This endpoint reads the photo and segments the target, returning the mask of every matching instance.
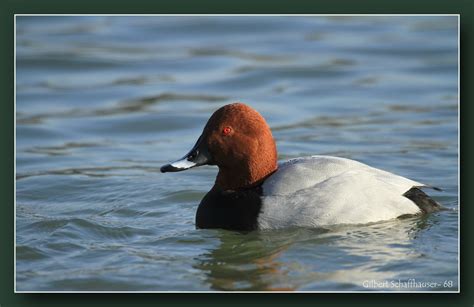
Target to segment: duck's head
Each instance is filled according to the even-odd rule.
[[[203,165],[218,165],[219,173],[216,179],[216,186],[225,190],[234,190],[251,186],[259,183],[277,169],[277,150],[271,131],[264,118],[254,109],[242,103],[233,103],[220,108],[210,117],[201,135],[192,149],[183,158],[161,167],[161,172],[177,172]]]

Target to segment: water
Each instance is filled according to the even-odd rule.
[[[390,291],[456,291],[458,287],[458,146],[457,17],[51,17],[22,17],[17,17],[16,134],[16,288],[21,291],[107,291],[272,290],[329,291],[385,290]],[[174,174],[161,174],[158,167],[185,154],[195,142],[210,114],[223,105],[240,99],[260,111],[270,124],[277,142],[280,160],[314,154],[327,154],[351,158],[444,189],[431,195],[451,210],[426,216],[366,225],[334,227],[330,229],[291,229],[242,233],[220,230],[196,230],[193,222],[198,202],[213,184],[217,169],[208,166]],[[435,285],[402,286],[411,279]]]

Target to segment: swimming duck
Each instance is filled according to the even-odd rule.
[[[161,167],[161,172],[177,172],[204,165],[217,165],[219,169],[214,185],[201,201],[196,214],[196,228],[220,228],[234,230],[272,229],[288,227],[323,227],[338,224],[364,224],[437,211],[443,208],[421,190],[422,187],[435,188],[367,165],[350,159],[328,156],[315,156],[296,158],[279,164],[277,160],[277,149],[270,128],[263,117],[254,109],[244,103],[233,103],[222,107],[213,113],[193,148],[183,158]]]

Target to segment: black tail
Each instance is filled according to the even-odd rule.
[[[412,201],[420,208],[423,213],[430,213],[438,211],[445,209],[445,208],[435,201],[421,190],[416,187],[414,187],[409,190],[402,195],[406,197]]]

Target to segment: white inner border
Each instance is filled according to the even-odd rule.
[[[14,114],[14,171],[13,175],[14,187],[14,265],[14,293],[390,293],[394,294],[399,293],[460,293],[461,286],[460,281],[460,217],[461,213],[460,202],[460,122],[460,14],[14,14]],[[389,291],[383,290],[379,291],[373,290],[343,291],[217,291],[213,290],[205,291],[18,291],[16,285],[16,18],[23,16],[107,16],[128,17],[126,16],[148,17],[153,16],[172,17],[213,16],[230,17],[235,16],[262,17],[285,17],[342,16],[349,16],[370,17],[377,16],[381,17],[398,16],[412,17],[421,16],[456,16],[458,19],[458,30],[457,34],[458,40],[458,127],[457,135],[458,145],[458,245],[458,290],[440,291]]]

